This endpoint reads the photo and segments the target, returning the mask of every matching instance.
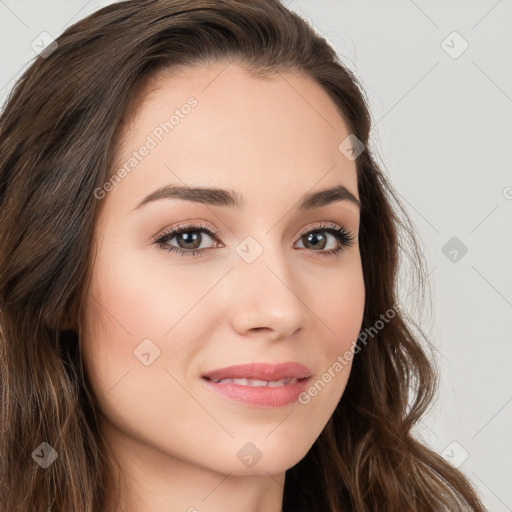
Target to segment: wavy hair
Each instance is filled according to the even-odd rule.
[[[354,73],[344,66],[331,46],[306,21],[276,0],[127,0],[106,6],[65,30],[46,54],[39,55],[13,86],[0,116],[0,461],[0,498],[4,512],[45,512],[52,501],[54,511],[95,512],[107,509],[107,495],[118,486],[118,467],[97,425],[100,412],[83,367],[80,348],[80,330],[66,328],[69,318],[80,318],[94,262],[92,235],[100,204],[93,192],[110,178],[124,124],[135,108],[141,89],[161,72],[178,73],[181,68],[215,62],[236,62],[254,76],[265,78],[289,70],[316,81],[331,98],[349,129],[366,147],[356,160],[361,209],[359,240],[366,295],[362,330],[370,329],[386,310],[398,302],[397,282],[401,256],[409,253],[420,294],[424,293],[425,265],[412,225],[396,193],[377,164],[369,140],[371,121],[368,103]],[[349,381],[339,404],[321,434],[301,461],[286,472],[283,506],[285,512],[384,512],[485,511],[480,499],[464,474],[414,437],[412,430],[433,400],[438,384],[431,344],[405,312],[399,309],[379,332],[356,350]],[[35,463],[34,452],[44,440],[58,452],[58,459],[46,469]]]

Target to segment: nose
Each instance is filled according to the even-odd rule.
[[[245,336],[260,336],[264,333],[268,338],[275,341],[291,337],[297,331],[305,327],[308,320],[308,312],[306,292],[301,280],[290,267],[290,262],[286,260],[284,255],[276,250],[271,252],[267,247],[255,261],[248,263],[240,258],[236,263],[230,277],[231,282],[234,288],[230,297],[232,304],[230,318],[233,329],[239,334]]]

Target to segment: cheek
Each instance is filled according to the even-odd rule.
[[[96,266],[90,293],[102,311],[100,315],[109,326],[109,335],[121,339],[130,340],[134,343],[147,338],[163,339],[182,319],[186,321],[185,316],[196,306],[218,278],[217,274],[208,278],[208,273],[199,270],[192,273],[189,266],[171,265],[166,262],[165,257],[156,262],[141,250],[141,254],[126,255],[119,263],[106,258]]]
[[[365,302],[365,294],[364,281],[360,262],[355,258],[338,272],[332,273],[329,278],[323,279],[322,293],[316,292],[314,312],[324,325],[323,335],[325,353],[334,359],[339,355],[345,352],[357,338],[361,328]]]
[[[180,277],[180,268],[165,269],[149,265],[140,259],[126,257],[118,262],[105,250],[95,266],[85,310],[82,336],[84,365],[92,388],[102,411],[109,420],[123,430],[131,431],[133,435],[144,436],[144,432],[156,432],[154,421],[156,415],[164,416],[171,413],[170,408],[178,403],[183,416],[193,418],[198,415],[197,406],[165,370],[169,369],[173,376],[182,381],[181,371],[187,369],[187,363],[195,349],[190,342],[194,338],[193,327],[187,321],[187,312],[208,289],[207,282],[195,290],[194,285]],[[166,282],[162,279],[172,275],[172,281]]]
[[[164,327],[159,308],[163,306],[155,299],[155,291],[144,270],[136,265],[128,258],[123,258],[109,247],[104,246],[100,257],[95,263],[92,279],[85,307],[82,337],[84,361],[98,396],[102,396],[118,382],[127,372],[131,372],[130,381],[134,378],[134,369],[143,364],[137,360],[134,351],[149,340],[158,348]],[[158,352],[149,343],[151,357],[155,358]],[[168,311],[170,323],[172,315]],[[165,327],[169,329],[168,323]]]
[[[351,370],[355,344],[361,328],[365,302],[365,291],[361,265],[355,258],[337,272],[332,274],[330,279],[324,279],[325,286],[322,293],[318,292],[316,296],[314,312],[318,319],[318,332],[325,333],[318,337],[322,352],[320,372],[316,377],[308,392],[309,398],[315,401],[317,405],[323,404],[321,408],[326,411],[333,412],[345,389]],[[308,402],[307,396],[303,404]]]
[[[134,370],[145,367],[140,359],[150,360],[152,369],[161,367],[186,368],[187,362],[199,348],[190,341],[197,338],[201,339],[200,334],[207,322],[214,322],[210,301],[202,300],[224,272],[221,268],[214,272],[200,271],[191,272],[190,265],[170,264],[164,256],[156,261],[143,251],[122,254],[115,250],[116,244],[102,247],[101,256],[95,263],[92,280],[87,299],[83,335],[85,342],[83,347],[84,361],[97,384],[103,392],[117,382],[127,371],[131,371],[129,380],[133,379]],[[150,356],[141,356],[149,352]]]

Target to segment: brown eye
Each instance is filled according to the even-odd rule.
[[[189,226],[181,226],[170,230],[159,237],[154,243],[160,248],[169,252],[173,252],[183,256],[193,256],[206,254],[214,246],[206,247],[200,247],[207,242],[208,237],[219,244],[218,235],[218,231],[213,231],[206,226],[200,225],[191,225]],[[317,257],[325,257],[336,256],[346,247],[352,245],[355,238],[345,231],[344,229],[333,224],[329,224],[304,232],[299,239],[303,248],[311,252]],[[326,249],[330,243],[329,236],[333,238],[334,245],[330,248]]]
[[[306,248],[315,249],[319,249],[324,250],[327,244],[327,236],[319,231],[316,231],[302,236],[302,239],[305,240],[304,244]]]
[[[155,240],[155,244],[162,249],[171,252],[175,252],[181,255],[195,255],[206,252],[207,247],[201,247],[203,244],[207,244],[207,239],[210,238],[215,241],[217,237],[217,232],[213,232],[207,226],[200,226],[192,225],[190,226],[183,226],[172,229]],[[174,243],[169,243],[174,240],[175,239]]]
[[[346,247],[351,246],[356,238],[347,232],[344,229],[333,224],[329,224],[329,225],[316,228],[302,234],[300,241],[302,241],[304,248],[310,250],[317,257],[322,257],[337,256]],[[328,250],[324,250],[329,243],[328,235],[330,235],[339,243]]]
[[[180,248],[189,249],[197,249],[200,247],[202,240],[202,235],[200,231],[183,231],[177,234],[172,238],[176,238],[178,244]]]

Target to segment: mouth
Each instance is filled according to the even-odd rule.
[[[305,390],[312,376],[311,371],[303,365],[293,362],[279,364],[257,363],[227,367],[202,375],[202,380],[209,389],[230,400],[234,400],[247,406],[264,407],[278,407],[290,404],[297,401],[299,394]]]
[[[257,379],[235,378],[216,379],[212,379],[208,377],[203,377],[207,380],[216,384],[229,382],[234,384],[246,386],[262,387],[263,386],[275,387],[288,385],[297,383],[295,382],[306,380],[307,378],[298,379],[295,377],[286,377],[282,379],[278,380],[261,380]]]
[[[284,379],[296,379],[298,380],[311,377],[312,373],[310,369],[304,365],[296,362],[287,362],[275,364],[273,363],[255,363],[237,365],[213,370],[202,375],[203,378],[207,378],[213,381],[225,380],[230,379],[234,380],[239,379],[245,379],[250,381],[271,382],[280,381]],[[255,384],[259,386],[264,384]]]

